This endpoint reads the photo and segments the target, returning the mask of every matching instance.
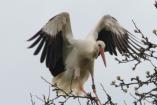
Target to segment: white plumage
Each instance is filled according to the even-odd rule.
[[[68,93],[72,90],[75,94],[80,94],[81,91],[85,92],[83,88],[83,84],[85,83],[89,76],[90,74],[94,85],[94,78],[93,74],[94,64],[95,59],[100,55],[102,56],[105,66],[106,64],[104,53],[104,51],[108,51],[111,55],[117,55],[117,53],[116,48],[121,54],[128,53],[130,57],[131,56],[133,57],[137,56],[141,47],[137,41],[135,39],[133,35],[132,35],[125,29],[120,25],[116,19],[109,15],[106,15],[102,17],[95,27],[91,31],[84,40],[77,40],[73,38],[73,34],[71,29],[70,18],[68,13],[64,12],[57,15],[48,21],[48,23],[38,32],[32,37],[27,41],[30,41],[36,39],[33,44],[28,47],[31,48],[38,44],[38,46],[35,51],[33,55],[37,55],[40,51],[42,49],[41,57],[40,61],[41,63],[45,61],[46,65],[49,69],[51,73],[54,77],[53,79],[53,83],[56,83],[58,87],[64,90]]]

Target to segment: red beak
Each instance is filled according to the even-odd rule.
[[[99,48],[99,51],[104,63],[104,64],[106,68],[106,61],[104,52],[104,48]]]

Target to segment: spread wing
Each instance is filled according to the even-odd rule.
[[[65,67],[64,62],[65,51],[62,50],[67,46],[71,44],[71,42],[73,39],[70,22],[70,18],[68,13],[64,12],[57,15],[48,21],[48,23],[39,30],[35,35],[31,37],[28,41],[35,41],[27,48],[32,48],[36,46],[37,46],[36,51],[35,49],[34,55],[36,55],[41,51],[42,51],[40,59],[41,64],[42,63],[45,61],[46,63],[46,65],[49,69],[53,76],[55,76],[65,71]],[[68,50],[67,48],[66,50]]]
[[[141,43],[134,37],[136,36],[134,36],[121,26],[116,19],[109,15],[105,15],[99,22],[94,30],[93,34],[92,34],[94,39],[96,40],[100,40],[104,42],[106,46],[105,51],[108,51],[112,56],[113,54],[117,56],[117,49],[120,53],[121,54],[128,53],[130,57],[131,56],[134,57],[140,53],[140,49],[142,48]]]

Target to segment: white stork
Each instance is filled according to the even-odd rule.
[[[108,51],[111,55],[116,55],[117,57],[117,49],[121,55],[126,53],[130,56],[134,57],[134,55],[138,55],[139,52],[141,47],[138,42],[134,37],[134,36],[121,26],[116,19],[109,15],[106,15],[101,18],[93,29],[87,36],[84,40],[78,40],[73,38],[73,34],[71,29],[70,18],[68,12],[64,12],[57,15],[50,19],[46,25],[41,28],[37,33],[28,40],[29,41],[36,40],[28,47],[31,48],[38,44],[37,48],[34,53],[34,55],[36,55],[42,50],[40,61],[42,64],[45,60],[46,66],[54,77],[53,79],[53,83],[57,84],[58,87],[62,89],[67,93],[71,91],[71,90],[76,94],[78,94],[82,92],[86,93],[83,87],[83,85],[87,80],[89,76],[91,74],[93,86],[94,84],[94,76],[93,72],[94,66],[94,62],[99,55],[101,55],[104,63],[106,67],[105,55],[104,57],[104,52]]]

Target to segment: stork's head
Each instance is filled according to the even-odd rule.
[[[106,61],[104,52],[106,51],[104,51],[106,46],[104,42],[102,41],[97,41],[97,46],[99,50],[99,52],[98,57],[100,54],[102,58],[105,66],[106,66]]]

